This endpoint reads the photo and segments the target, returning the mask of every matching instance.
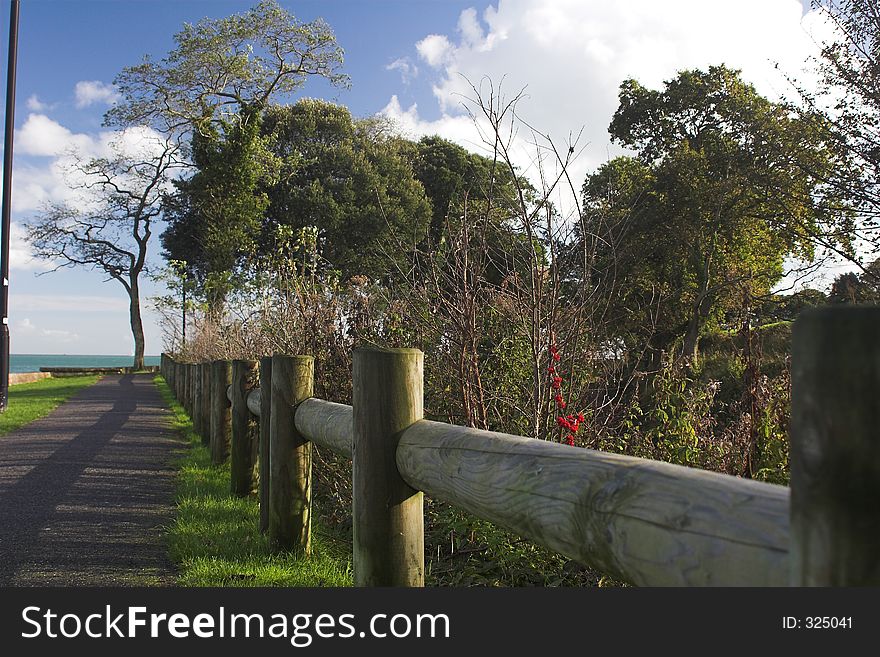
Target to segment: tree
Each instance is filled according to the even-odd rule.
[[[720,65],[704,71],[683,71],[660,91],[648,90],[634,80],[626,80],[620,87],[620,105],[608,129],[615,141],[637,150],[640,163],[647,168],[622,202],[643,207],[650,202],[650,211],[641,210],[615,238],[619,250],[635,250],[630,260],[643,275],[629,278],[630,271],[616,270],[616,281],[636,287],[625,295],[641,301],[650,296],[661,304],[654,333],[664,339],[654,347],[668,350],[681,339],[680,356],[686,360],[696,357],[699,337],[707,323],[727,304],[734,303],[745,293],[752,298],[766,294],[783,275],[785,258],[812,259],[814,239],[835,218],[816,197],[823,180],[835,163],[816,118],[795,117],[783,106],[763,98],[734,71]],[[615,172],[601,171],[585,184],[585,204],[593,218],[603,215],[603,177],[614,172],[618,185],[628,185],[619,174],[633,175],[618,162]],[[796,164],[805,160],[811,161],[813,173]]]
[[[212,311],[219,312],[229,289],[237,283],[238,266],[242,258],[255,253],[269,198],[260,186],[273,175],[273,159],[266,149],[265,139],[260,136],[261,116],[252,116],[248,122],[226,126],[224,139],[196,132],[192,139],[192,162],[197,170],[191,177],[174,182],[177,192],[168,198],[166,217],[168,225],[161,238],[168,260],[186,260],[188,274],[196,279]]]
[[[107,126],[150,125],[163,134],[190,136],[199,174],[181,184],[183,198],[176,201],[174,214],[189,213],[194,216],[187,226],[193,230],[201,221],[205,224],[188,237],[199,242],[204,274],[212,274],[212,298],[215,306],[221,305],[231,282],[226,273],[239,254],[252,248],[266,200],[258,186],[265,169],[266,152],[260,131],[261,116],[271,101],[299,90],[309,77],[320,76],[337,85],[347,85],[347,77],[339,71],[344,56],[329,26],[321,18],[309,23],[300,22],[274,0],[263,0],[247,12],[220,19],[204,19],[195,25],[186,24],[174,37],[176,47],[159,63],[146,57],[141,64],[125,68],[114,81],[122,99],[104,116]]]
[[[817,89],[809,89],[795,82],[803,102],[800,112],[805,117],[820,115],[824,117],[824,138],[833,145],[842,158],[839,165],[823,175],[826,184],[857,210],[861,221],[848,226],[849,239],[862,241],[875,255],[880,248],[880,134],[880,11],[875,0],[812,0],[813,7],[821,10],[835,37],[832,41],[821,43],[820,55],[816,62],[821,81]],[[862,258],[858,251],[844,250],[839,252],[861,266]],[[811,163],[804,162],[803,167],[812,169]]]
[[[318,100],[304,99],[291,106],[269,108],[265,116],[264,133],[279,167],[276,180],[265,189],[269,200],[264,227],[263,251],[273,249],[275,230],[282,225],[298,230],[312,227],[317,230],[318,250],[323,268],[338,271],[344,281],[360,274],[374,280],[383,279],[409,256],[408,250],[425,235],[431,210],[421,185],[414,177],[412,167],[402,152],[404,142],[391,135],[384,123],[374,120],[354,120],[345,107]],[[400,249],[392,236],[403,241],[409,249]]]
[[[431,218],[427,233],[419,249],[424,253],[442,256],[449,245],[444,242],[451,235],[459,234],[467,217],[480,217],[482,224],[480,228],[481,239],[472,243],[473,249],[482,249],[482,254],[473,253],[471,257],[482,257],[485,261],[485,274],[489,282],[498,286],[516,270],[515,263],[523,264],[528,262],[527,254],[533,247],[511,227],[518,210],[520,191],[527,197],[527,203],[536,203],[537,191],[524,177],[512,174],[507,166],[495,159],[469,152],[460,146],[438,136],[427,136],[407,149],[416,179],[420,182],[431,205]],[[517,273],[525,275],[525,271],[521,266]]]
[[[229,117],[237,116],[244,121],[267,106],[275,97],[295,92],[312,76],[324,77],[334,84],[347,85],[347,77],[339,71],[344,56],[330,28],[321,18],[309,23],[300,22],[274,0],[261,0],[256,6],[244,13],[220,19],[204,19],[195,25],[187,24],[174,37],[176,47],[159,63],[146,56],[141,64],[125,68],[113,82],[121,94],[121,101],[108,111],[104,121],[111,126],[149,125],[164,134],[187,133],[195,129],[208,134],[213,123],[218,133],[230,125]]]
[[[793,322],[803,310],[827,304],[829,300],[825,293],[820,290],[809,288],[805,288],[789,294],[773,294],[766,298],[755,310],[758,325],[770,324],[784,321]]]
[[[872,304],[880,304],[880,258],[865,267],[861,273],[849,272],[838,275],[833,282],[828,298],[831,303]]]
[[[164,139],[147,130],[124,132],[112,146],[111,157],[76,160],[74,172],[82,181],[71,185],[90,193],[76,206],[69,204],[53,204],[27,224],[27,237],[37,257],[58,263],[55,269],[78,266],[101,271],[124,287],[129,298],[129,316],[134,345],[133,368],[142,370],[145,344],[140,305],[140,276],[148,270],[148,252],[153,226],[162,216],[164,194],[168,191],[171,175],[180,165],[180,148],[174,141]],[[134,149],[125,137],[142,137],[139,147]]]

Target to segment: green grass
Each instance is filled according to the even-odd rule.
[[[164,379],[158,375],[154,381],[173,412],[175,427],[190,444],[178,460],[177,494],[177,516],[167,535],[170,556],[178,568],[179,584],[183,586],[256,587],[279,586],[351,586],[351,545],[335,542],[318,522],[313,521],[312,540],[312,555],[308,558],[271,553],[266,539],[259,531],[259,506],[256,497],[238,498],[230,494],[229,466],[211,466],[209,450],[201,444],[201,438],[193,432],[190,418],[174,399]]]
[[[101,376],[93,375],[42,379],[34,382],[9,386],[8,408],[0,416],[0,435],[6,434],[46,415],[81,389],[94,384]]]

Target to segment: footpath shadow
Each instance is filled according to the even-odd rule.
[[[177,445],[167,425],[167,412],[150,379],[136,375],[109,376],[79,393],[43,419],[0,439],[0,585],[108,585],[172,583],[172,571],[161,540],[161,526],[170,520],[174,474],[169,465],[170,454]]]

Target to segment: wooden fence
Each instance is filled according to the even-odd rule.
[[[361,586],[422,586],[424,579],[423,492],[602,571],[635,585],[880,585],[880,308],[852,307],[805,311],[795,324],[792,355],[791,488],[658,462],[423,420],[423,359],[421,351],[360,349],[353,354],[353,406],[312,398],[313,362],[312,357],[276,355],[255,361],[181,363],[163,354],[161,371],[210,448],[215,464],[230,456],[232,493],[250,495],[258,472],[262,527],[277,550],[310,551],[311,443],[319,444],[353,460],[353,563],[355,583]]]

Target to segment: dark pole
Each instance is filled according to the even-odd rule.
[[[184,274],[182,289],[182,340],[184,346],[186,342],[186,279]]]
[[[8,315],[9,267],[13,151],[14,117],[19,11],[20,0],[11,0],[10,17],[5,126],[2,207],[2,238],[0,238],[0,276],[2,276],[2,288],[0,288],[0,314],[2,314],[2,335],[0,335],[0,413],[8,407],[10,341]]]

